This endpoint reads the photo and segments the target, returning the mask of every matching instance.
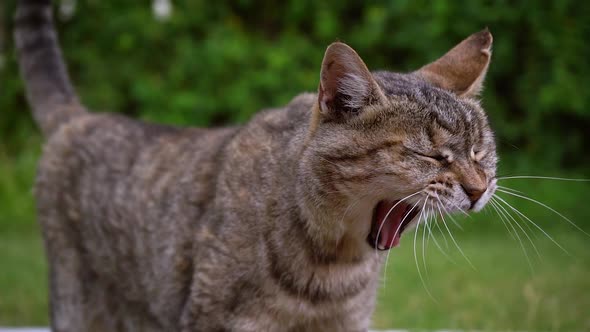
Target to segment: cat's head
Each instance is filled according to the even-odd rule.
[[[324,193],[322,199],[333,197],[346,197],[340,205],[346,212],[368,220],[361,230],[367,233],[373,247],[388,249],[397,244],[401,233],[408,225],[415,225],[421,212],[434,214],[479,210],[486,204],[496,188],[495,180],[497,158],[494,136],[478,98],[491,57],[492,36],[487,29],[472,35],[460,43],[439,59],[412,73],[370,72],[358,54],[346,44],[334,43],[327,48],[322,65],[318,96],[306,156],[317,187]]]

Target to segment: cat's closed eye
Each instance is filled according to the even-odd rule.
[[[416,155],[422,159],[425,159],[430,161],[434,161],[439,163],[443,163],[450,162],[450,158],[448,154],[445,154],[437,152],[420,152],[415,150],[409,149],[412,153]]]
[[[474,148],[471,149],[470,155],[471,159],[477,162],[481,161],[486,155],[486,153],[488,152],[483,149],[479,149],[474,147]]]
[[[448,156],[440,154],[436,154],[432,155],[426,155],[424,156],[430,159],[433,159],[439,162],[448,162],[449,160]]]

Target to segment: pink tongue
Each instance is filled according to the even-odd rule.
[[[393,202],[385,201],[378,205],[376,213],[377,222],[380,229],[379,236],[377,240],[377,247],[381,250],[386,250],[399,245],[401,229],[400,224],[406,212],[407,205],[403,203],[397,204],[393,210],[390,209],[398,202],[396,201]]]

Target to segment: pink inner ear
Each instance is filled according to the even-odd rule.
[[[417,73],[434,85],[453,92],[460,96],[474,96],[478,94],[482,87],[483,82],[491,57],[491,47],[493,40],[491,33],[486,29],[468,37],[449,51],[443,56],[437,60],[421,68]]]
[[[330,104],[333,97],[333,96],[326,92],[322,85],[322,83],[320,83],[318,91],[318,98],[321,110],[326,110],[328,109],[328,105]]]
[[[335,60],[331,60],[323,66],[321,73],[321,80],[320,85],[326,97],[333,97],[338,90],[338,82],[344,75],[343,70],[339,64]]]
[[[323,60],[320,81],[318,97],[320,106],[323,112],[335,111],[329,109],[336,107],[335,105],[351,108],[355,108],[362,107],[364,102],[368,99],[368,94],[375,90],[376,84],[370,72],[362,60],[354,50],[345,44],[341,43],[333,43],[327,49]],[[337,100],[337,98],[342,98],[342,100]]]

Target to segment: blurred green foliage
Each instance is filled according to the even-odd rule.
[[[586,168],[590,161],[590,110],[586,109],[590,102],[590,44],[586,41],[590,35],[590,2],[567,0],[542,1],[407,1],[323,1],[301,0],[277,2],[241,0],[237,1],[173,1],[172,15],[166,20],[156,20],[149,2],[103,0],[76,1],[76,10],[70,18],[58,15],[58,27],[64,52],[73,78],[85,103],[93,109],[121,112],[158,122],[200,126],[242,122],[262,108],[282,105],[299,92],[316,90],[321,59],[326,46],[332,41],[342,40],[354,47],[372,69],[413,70],[441,55],[466,36],[487,26],[495,36],[494,52],[483,100],[492,120],[502,148],[510,153],[517,153],[527,161],[562,167]],[[0,130],[4,142],[18,147],[33,128],[24,98],[10,38],[14,0],[7,0],[3,11],[6,65],[1,69]]]
[[[468,35],[488,26],[494,35],[494,51],[483,100],[497,134],[501,157],[500,174],[555,175],[590,178],[590,42],[590,1],[557,0],[471,1],[332,1],[290,0],[281,2],[241,0],[232,1],[172,0],[173,14],[166,20],[156,20],[150,2],[115,0],[78,0],[73,15],[58,10],[58,31],[72,78],[85,104],[95,111],[115,111],[152,121],[183,125],[208,126],[244,122],[260,109],[283,105],[300,92],[316,90],[322,56],[326,46],[337,39],[348,43],[358,51],[370,68],[409,72],[438,57]],[[539,263],[523,234],[524,247],[533,259],[531,275],[519,241],[511,241],[494,212],[475,216],[456,237],[480,272],[466,272],[467,264],[449,265],[430,245],[426,283],[441,304],[430,300],[417,276],[413,260],[411,238],[405,239],[402,248],[393,252],[387,278],[393,280],[382,286],[375,327],[457,328],[501,330],[588,330],[590,258],[586,249],[587,237],[546,209],[504,194],[505,198],[542,227],[572,254],[568,259],[534,226],[527,230],[540,250],[543,262]],[[3,0],[0,4],[0,324],[47,324],[46,272],[31,192],[41,140],[29,113],[16,63],[11,36],[15,0]],[[506,183],[550,205],[588,230],[590,226],[590,206],[587,202],[588,183],[519,181]],[[447,249],[456,261],[462,260],[451,244]],[[68,5],[72,0],[57,1],[56,9]]]

